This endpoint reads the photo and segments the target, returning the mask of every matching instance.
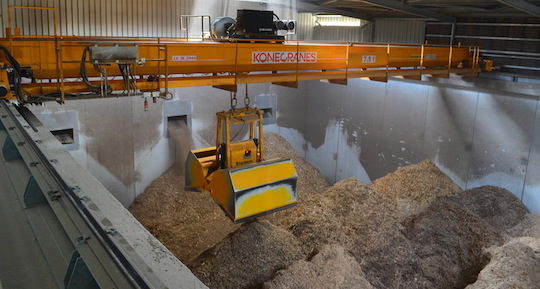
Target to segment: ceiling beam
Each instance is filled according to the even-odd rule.
[[[540,6],[537,5],[529,2],[525,0],[496,0],[499,2],[516,9],[537,17],[540,17]]]
[[[321,5],[317,5],[307,2],[301,0],[297,2],[297,6],[298,10],[307,12],[320,13],[328,13],[341,15],[356,18],[367,20],[372,20],[373,17],[365,13],[351,11],[343,9],[335,8]]]
[[[443,14],[435,12],[425,9],[406,4],[402,1],[388,0],[361,0],[361,1],[386,8],[398,11],[409,14],[411,14],[427,18],[441,21],[446,22],[454,22],[456,21],[455,17],[451,16],[452,15]],[[507,1],[512,1],[510,0],[504,0]]]

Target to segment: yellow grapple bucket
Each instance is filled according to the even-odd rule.
[[[272,160],[260,162],[252,165],[239,168],[227,169],[219,169],[211,173],[208,179],[208,184],[212,197],[216,201],[235,223],[246,221],[250,219],[290,207],[295,205],[297,201],[296,192],[296,187],[297,175],[292,160],[288,159]]]

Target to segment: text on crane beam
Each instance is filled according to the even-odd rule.
[[[278,51],[260,52],[252,52],[252,64],[268,64],[291,63],[317,63],[317,52],[298,52]]]

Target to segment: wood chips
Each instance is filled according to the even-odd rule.
[[[229,289],[250,288],[258,288],[266,281],[270,279],[277,270],[285,268],[306,256],[299,241],[289,232],[273,225],[266,221],[255,221],[243,225],[240,229],[228,236],[211,249],[202,254],[195,261],[188,265],[199,279],[211,288]]]
[[[351,288],[366,289],[373,289],[373,287],[366,279],[358,262],[342,247],[335,245],[324,246],[311,260],[301,260],[287,268],[277,272],[273,279],[264,285],[263,289],[347,289]]]
[[[476,282],[466,287],[466,289],[536,289],[540,288],[540,239],[523,237],[511,240],[503,246],[492,248],[488,250],[490,254],[490,262],[480,273]]]
[[[537,249],[531,254],[530,243],[516,242],[499,247],[504,244],[506,232],[519,236],[535,237],[540,218],[536,215],[526,215],[526,210],[510,192],[494,187],[483,187],[461,192],[460,188],[456,185],[430,161],[401,168],[368,186],[353,178],[340,181],[330,187],[317,170],[296,154],[291,146],[278,135],[268,133],[266,137],[267,159],[276,157],[293,159],[298,173],[298,206],[241,225],[233,225],[207,193],[187,192],[183,190],[182,177],[180,167],[173,167],[153,183],[136,200],[130,209],[138,219],[206,284],[211,288],[251,289],[256,288],[279,289],[305,288],[324,289],[328,288],[389,289],[413,288],[432,289],[463,288],[476,280],[477,274],[481,271],[477,284],[469,285],[468,289],[509,288],[515,287],[491,287],[482,285],[497,272],[533,275],[522,284],[539,284],[535,271],[504,271],[504,263],[515,264],[516,268],[537,265]],[[516,256],[508,261],[507,256]]]
[[[516,226],[509,230],[509,234],[514,237],[531,237],[540,239],[540,214],[527,214],[520,223],[516,225]]]
[[[402,200],[406,200],[411,209],[429,203],[437,198],[444,196],[452,195],[462,190],[432,162],[429,160],[425,160],[419,163],[403,167],[391,173],[374,181],[372,187],[394,201],[398,202]]]
[[[483,186],[461,192],[447,198],[447,201],[451,202],[479,216],[493,227],[506,232],[522,221],[528,212],[524,205],[509,191],[502,188],[491,186]]]
[[[478,273],[489,260],[484,250],[490,246],[503,244],[504,239],[500,232],[491,226],[477,215],[461,207],[443,199],[435,201],[416,214],[407,217],[402,223],[403,227],[403,233],[414,248],[414,252],[420,259],[420,265],[418,269],[426,279],[433,283],[429,286],[424,286],[416,288],[438,288],[442,289],[449,288],[462,288],[475,280]]]
[[[177,165],[172,167],[164,174],[157,179],[141,194],[135,200],[130,209],[132,214],[183,263],[188,263],[205,251],[213,246],[240,226],[233,224],[207,192],[195,192],[183,190],[183,176],[182,169]]]

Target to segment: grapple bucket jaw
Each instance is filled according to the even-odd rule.
[[[199,149],[190,151],[186,159],[185,166],[185,189],[195,191],[204,191],[208,190],[208,182],[207,177],[209,170],[217,167],[216,160],[216,147],[209,147],[207,148]]]
[[[239,168],[227,169],[219,169],[215,171],[208,177],[209,183],[208,185],[212,196],[215,200],[232,220],[233,222],[238,223],[243,222],[264,215],[296,205],[297,200],[296,193],[296,188],[297,174],[292,160],[288,159],[282,159],[280,160],[272,160],[260,162],[249,166]]]

